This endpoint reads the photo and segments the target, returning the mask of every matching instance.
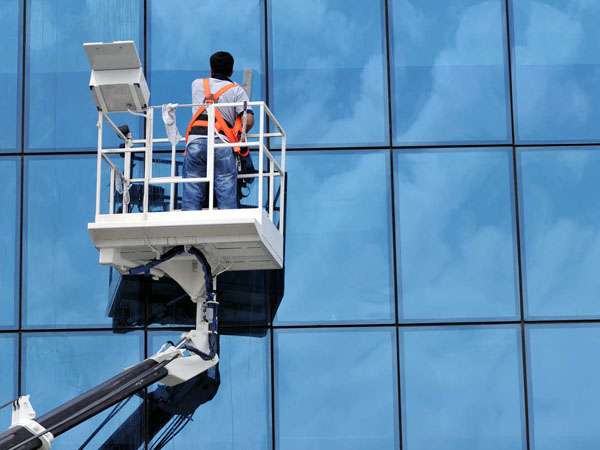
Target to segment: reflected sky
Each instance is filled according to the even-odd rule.
[[[528,376],[532,387],[529,391],[530,430],[532,441],[532,448],[539,450],[596,450],[600,439],[600,430],[598,426],[598,400],[600,393],[598,349],[600,345],[600,327],[596,325],[529,326],[527,331],[528,345]]]
[[[486,450],[513,450],[525,448],[523,410],[521,361],[519,327],[504,327],[416,328],[402,328],[400,338],[401,345],[403,438],[405,450],[435,449],[440,450],[471,449]]]
[[[196,78],[206,76],[210,73],[209,60],[210,55],[219,50],[229,51],[235,58],[235,66],[234,81],[242,82],[244,68],[253,69],[253,99],[263,99],[263,50],[262,31],[264,22],[263,15],[263,4],[261,0],[228,0],[226,11],[221,0],[211,0],[199,2],[194,0],[178,0],[172,1],[150,0],[150,33],[149,38],[150,60],[150,76],[153,104],[168,102],[191,103],[191,82]],[[183,132],[184,121],[179,125]]]
[[[399,144],[430,143],[495,142],[507,142],[510,138],[508,107],[504,5],[503,0],[455,0],[447,3],[435,0],[392,0],[391,13],[393,64],[394,143]]]
[[[17,224],[19,219],[19,197],[18,192],[19,188],[19,161],[14,158],[1,158],[0,163],[0,176],[3,186],[0,190],[0,205],[2,205],[2,214],[0,214],[0,254],[4,256],[0,268],[0,328],[17,327],[17,282],[18,278],[17,269],[19,241]]]
[[[268,450],[271,446],[270,385],[270,362],[268,337],[263,338],[236,336],[221,336],[220,363],[221,384],[216,395],[211,401],[200,406],[193,415],[193,420],[183,430],[165,449],[172,450],[188,450],[192,442],[202,442],[202,448],[217,448],[221,450]],[[163,332],[155,332],[150,334],[149,346],[151,351],[157,351],[163,343],[170,339],[177,339],[179,334]]]
[[[600,2],[585,0],[562,1],[558,0],[511,0],[512,18],[515,108],[517,123],[517,137],[520,142],[579,141],[597,141],[600,137],[600,129],[597,124],[600,113],[600,88],[597,80],[600,75],[600,33],[597,25],[600,18]]]
[[[98,253],[89,238],[87,231],[87,222],[93,219],[94,212],[96,157],[45,157],[27,158],[26,165],[24,269],[24,324],[28,327],[72,327],[105,325],[110,323],[106,315],[108,296],[108,268],[98,264]]]
[[[101,332],[86,332],[84,333],[36,333],[24,335],[23,364],[24,373],[23,390],[30,394],[33,407],[41,415],[103,382],[143,359],[143,333],[131,333],[124,336]],[[78,448],[107,415],[108,410],[91,419],[55,439],[52,449],[70,450]],[[123,409],[98,435],[86,448],[97,448],[135,408],[141,401],[135,397]]]
[[[12,334],[0,334],[0,405],[1,405],[16,398],[17,394],[17,336]],[[0,410],[0,433],[10,426],[11,414],[11,406]]]
[[[19,66],[19,0],[5,0],[0,3],[0,37],[2,41],[0,48],[0,97],[2,101],[0,105],[0,152],[4,150],[14,150],[17,145],[17,119],[18,83],[17,70]]]
[[[600,279],[597,268],[600,261],[600,200],[597,193],[600,188],[598,177],[600,170],[600,148],[569,149],[519,149],[519,166],[524,265],[524,277],[526,297],[526,310],[529,318],[560,317],[600,317],[598,297],[600,290]]]
[[[285,296],[277,314],[278,323],[368,322],[393,322],[391,223],[389,181],[389,152],[357,151],[353,152],[298,152],[287,155],[289,180],[287,192]]]
[[[395,158],[397,241],[399,276],[400,318],[406,320],[456,320],[516,318],[518,314],[516,283],[511,166],[511,156],[509,150],[492,149],[397,152]]]
[[[277,330],[275,336],[277,447],[283,450],[324,449],[333,450],[391,450],[399,447],[397,397],[395,332],[393,328],[360,329]]]
[[[141,58],[143,56],[142,23],[143,0],[107,0],[100,2],[93,0],[29,0],[28,11],[28,33],[27,114],[28,118],[27,145],[28,149],[55,149],[62,150],[96,146],[96,127],[97,113],[89,91],[89,65],[82,47],[82,42],[111,42],[117,40],[135,40]]]
[[[385,50],[383,31],[383,1],[341,0],[307,0],[300,2],[293,0],[279,0],[270,3],[270,49],[271,61],[270,100],[275,114],[286,129],[289,137],[288,145],[295,147],[303,146],[384,145],[387,141]]]

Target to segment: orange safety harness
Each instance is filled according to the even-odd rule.
[[[215,107],[215,130],[224,135],[230,143],[240,142],[242,131],[242,121],[240,116],[236,117],[235,123],[231,127],[223,117],[219,109]],[[187,143],[190,134],[208,135],[208,115],[206,106],[200,106],[193,116],[187,127],[185,138]],[[223,87],[213,94],[210,90],[209,79],[207,78],[203,80],[205,98],[203,103],[206,105],[216,103],[223,94],[237,85],[233,82]],[[243,157],[249,156],[249,148],[234,147],[233,151]]]

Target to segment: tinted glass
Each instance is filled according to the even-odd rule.
[[[600,260],[600,200],[597,195],[600,184],[598,177],[600,169],[600,149],[596,148],[544,149],[519,150],[519,162],[521,197],[522,239],[526,301],[526,311],[530,318],[557,317],[600,317],[600,306],[597,295],[600,289],[597,267]]]
[[[87,332],[85,333],[37,333],[24,335],[23,364],[23,390],[31,395],[32,404],[39,414],[43,414],[94,387],[121,372],[126,368],[143,360],[143,338],[141,333],[118,335],[101,332]],[[110,412],[105,411],[62,435],[53,444],[53,449],[78,449]],[[102,444],[135,409],[142,402],[134,396],[123,408],[94,438],[86,448],[100,448]],[[140,440],[141,426],[126,430],[133,435],[133,440]]]
[[[598,376],[600,365],[597,355],[597,350],[600,344],[600,326],[594,325],[531,326],[528,330],[528,361],[530,428],[533,450],[560,450],[568,448],[575,450],[596,450],[600,437],[600,430],[597,426],[598,408],[598,398],[600,394],[600,384]]]
[[[405,450],[424,449],[448,450],[453,449],[508,450],[525,449],[524,432],[521,361],[519,327],[509,327],[411,328],[402,330],[400,338],[401,343],[403,439]]]
[[[389,154],[385,152],[358,152],[299,152],[288,155],[288,170],[286,236],[286,294],[277,316],[280,323],[304,322],[393,321],[391,253],[391,221],[389,183]]]
[[[509,103],[507,84],[504,1],[500,0],[454,0],[449,2],[405,0],[391,0],[393,67],[394,142],[398,144],[430,143],[495,142],[504,142],[510,139],[508,108]]]
[[[29,327],[48,327],[93,326],[107,324],[106,311],[108,296],[108,268],[98,264],[98,253],[87,234],[87,223],[93,219],[95,203],[96,157],[39,157],[26,159],[25,205],[24,288],[24,324]]]
[[[2,42],[0,49],[0,97],[2,101],[0,105],[0,150],[14,150],[17,146],[17,105],[19,96],[18,85],[19,49],[19,0],[5,0],[0,3],[0,38]]]
[[[178,449],[187,450],[192,442],[202,442],[202,447],[230,450],[244,449],[253,450],[265,450],[271,448],[270,375],[269,337],[222,336],[219,357],[220,385],[212,401],[207,398],[194,410],[190,411],[194,418],[166,448],[172,450]],[[156,352],[163,343],[170,339],[177,339],[180,335],[172,333],[157,332],[150,334],[150,348]],[[188,396],[198,395],[202,399],[202,394],[193,389]],[[158,435],[151,443],[157,443]]]
[[[109,42],[117,40],[135,40],[139,52],[143,55],[142,30],[143,0],[111,0],[103,1],[55,0],[50,2],[43,0],[28,0],[28,45],[27,102],[27,147],[32,150],[45,149],[65,150],[86,147],[96,147],[96,129],[97,113],[88,88],[90,73],[89,64],[82,47],[83,42]]]
[[[278,330],[275,335],[276,393],[276,430],[277,448],[284,450],[325,449],[364,450],[397,449],[399,444],[396,374],[396,361],[395,332],[393,328],[361,329]]]
[[[395,153],[396,213],[397,249],[399,273],[400,317],[405,320],[458,320],[515,318],[518,313],[516,286],[511,167],[510,151],[505,150],[484,149],[480,150],[465,150],[401,152]]]
[[[153,104],[171,103],[191,103],[191,84],[194,79],[207,76],[210,74],[209,58],[214,52],[222,50],[230,52],[235,60],[233,80],[242,84],[244,69],[251,69],[253,77],[251,100],[264,100],[263,35],[264,20],[263,15],[264,9],[263,0],[229,0],[225,9],[222,1],[212,0],[199,2],[194,0],[177,0],[173,1],[151,0],[149,13],[150,23],[149,49],[150,59],[150,79]],[[177,111],[179,133],[184,133],[192,110],[185,108]],[[157,117],[159,132],[164,135],[164,127],[162,121]]]
[[[383,1],[341,0],[308,0],[300,2],[293,0],[270,1],[271,60],[270,101],[278,118],[288,133],[290,146],[310,146],[381,145],[387,142],[386,88]]]
[[[3,362],[0,365],[0,406],[16,398],[17,396],[17,336],[10,334],[0,334],[0,360]],[[11,408],[8,406],[0,411],[0,418],[1,430],[3,431],[9,427],[11,418]]]
[[[600,62],[600,31],[597,24],[600,19],[600,3],[583,0],[562,1],[558,0],[511,0],[512,16],[512,33],[515,107],[517,123],[517,136],[520,142],[579,141],[599,141],[600,130],[597,124],[600,117],[600,86],[597,81],[597,73]]]
[[[0,191],[0,203],[2,207],[2,214],[0,214],[0,254],[3,255],[0,265],[0,328],[17,327],[17,303],[18,257],[19,241],[18,237],[19,197],[20,186],[19,179],[19,160],[12,158],[0,158],[0,177],[3,187]]]

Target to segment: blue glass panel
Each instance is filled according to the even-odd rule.
[[[14,158],[1,158],[0,163],[0,179],[4,187],[0,190],[0,205],[2,205],[2,214],[0,214],[0,254],[3,255],[0,265],[0,328],[9,328],[17,326],[17,287],[18,273],[17,269],[19,242],[18,233],[19,211],[19,193],[20,187],[19,178],[19,160]]]
[[[194,79],[207,76],[210,74],[209,58],[214,52],[222,50],[228,51],[233,55],[235,60],[233,80],[239,83],[243,81],[243,69],[251,69],[253,74],[252,100],[264,100],[263,35],[264,22],[263,13],[264,9],[263,0],[228,0],[225,9],[223,2],[214,0],[199,2],[195,0],[150,0],[150,35],[149,39],[150,69],[150,79],[153,103],[191,103],[191,84]],[[191,108],[178,109],[177,121],[180,132],[184,134],[187,123],[191,116]],[[165,133],[162,120],[157,119],[161,122],[155,127],[162,137]]]
[[[26,159],[25,207],[26,211],[24,258],[24,324],[29,327],[56,327],[105,325],[109,323],[106,314],[108,295],[108,269],[98,264],[98,253],[88,236],[87,223],[93,219],[95,203],[96,157],[37,157]]]
[[[308,0],[300,2],[293,0],[270,1],[271,41],[271,76],[270,99],[275,113],[289,135],[288,145],[295,147],[302,146],[313,146],[382,145],[387,143],[387,115],[383,1],[341,0]]]
[[[18,83],[19,51],[19,0],[5,0],[0,3],[0,36],[2,43],[0,47],[0,96],[1,100],[0,105],[0,150],[15,150],[17,145],[18,121],[17,123],[18,111],[17,105],[19,96]]]
[[[17,366],[18,362],[17,353],[17,336],[12,334],[0,334],[0,366],[0,406],[16,398],[17,394]],[[0,410],[0,430],[3,431],[9,427],[11,418],[11,407]]]
[[[277,315],[278,323],[303,322],[392,322],[394,313],[392,281],[391,230],[391,204],[389,188],[389,152],[339,152],[295,152],[288,155],[288,169],[286,236],[285,296]]]
[[[528,345],[528,372],[531,448],[537,450],[596,450],[600,438],[600,430],[597,425],[598,413],[598,399],[600,395],[600,365],[597,353],[600,343],[600,327],[596,325],[586,325],[530,326],[527,331]]]
[[[142,22],[143,0],[110,0],[99,2],[75,0],[28,0],[28,65],[26,97],[27,117],[27,148],[32,150],[55,149],[65,150],[96,146],[96,130],[97,112],[88,87],[90,70],[88,62],[82,47],[83,42],[109,42],[117,40],[134,40],[141,55],[143,55]]]
[[[504,0],[457,0],[442,2],[435,0],[392,0],[391,5],[393,61],[394,142],[398,144],[483,142],[507,142],[511,138],[507,81]]]
[[[432,449],[441,450],[467,449],[490,450],[508,450],[525,449],[524,412],[519,328],[515,326],[505,327],[412,328],[401,330],[401,366],[403,433],[404,450]]]
[[[600,116],[600,86],[597,81],[597,74],[600,67],[600,30],[597,25],[600,18],[600,3],[583,0],[562,1],[558,0],[511,0],[511,13],[514,79],[513,88],[515,103],[517,137],[520,142],[583,141],[598,141],[600,134],[598,123]]]
[[[398,261],[400,284],[400,318],[406,320],[471,320],[515,318],[518,314],[518,300],[516,284],[511,165],[510,151],[504,150],[468,150],[400,152],[395,154],[396,180],[396,206]]]
[[[221,336],[221,346],[219,355],[220,385],[214,398],[199,406],[193,414],[193,419],[166,448],[173,450],[179,449],[188,450],[191,442],[202,442],[202,448],[216,448],[224,450],[267,450],[271,448],[270,381],[269,337]],[[162,332],[150,333],[150,348],[156,352],[165,341],[178,339],[178,334]],[[188,396],[194,396],[195,392],[190,390]]]
[[[597,193],[600,188],[598,176],[600,169],[600,149],[596,148],[570,149],[519,149],[519,159],[521,224],[526,311],[529,318],[559,317],[600,317],[600,306],[598,299],[600,284],[597,268],[600,261],[600,200]]]
[[[395,332],[394,328],[356,328],[354,329],[277,330],[275,335],[276,363],[276,419],[277,447],[283,450],[323,449],[370,450],[397,449],[399,445],[398,428],[397,386]]]
[[[107,380],[143,359],[143,338],[142,333],[116,335],[103,332],[39,333],[25,334],[23,342],[23,388],[26,393],[31,395],[32,404],[39,415],[43,414]],[[73,449],[79,447],[109,413],[105,411],[57,438],[53,444],[53,449]],[[86,448],[98,448],[136,408],[141,401],[134,396],[123,408],[97,435]],[[139,437],[142,427],[136,430],[127,430]]]

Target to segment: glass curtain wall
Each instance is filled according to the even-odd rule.
[[[0,223],[0,405],[20,394],[32,394],[32,403],[41,413],[146,357],[186,328],[121,324],[116,330],[106,314],[112,273],[97,263],[98,256],[87,235],[86,225],[94,215],[96,113],[87,86],[89,73],[81,42],[135,40],[150,84],[152,103],[189,102],[191,80],[208,75],[208,56],[218,50],[229,50],[237,60],[233,80],[241,83],[243,69],[253,70],[252,100],[266,100],[289,133],[285,298],[268,329],[249,329],[222,338],[219,389],[166,449],[188,449],[197,443],[222,449],[403,449],[596,449],[600,365],[594,351],[600,343],[600,277],[596,275],[600,252],[600,127],[598,26],[600,3],[583,0],[234,0],[225,5],[219,0],[1,0],[0,5],[0,203],[4,208]],[[87,445],[97,449],[125,422],[129,433],[119,438],[141,448],[156,448],[161,438],[150,432],[161,422],[143,401],[157,393],[156,386],[132,400]],[[108,412],[56,439],[56,449],[78,448],[102,421]],[[1,429],[8,426],[9,412],[0,410]]]

